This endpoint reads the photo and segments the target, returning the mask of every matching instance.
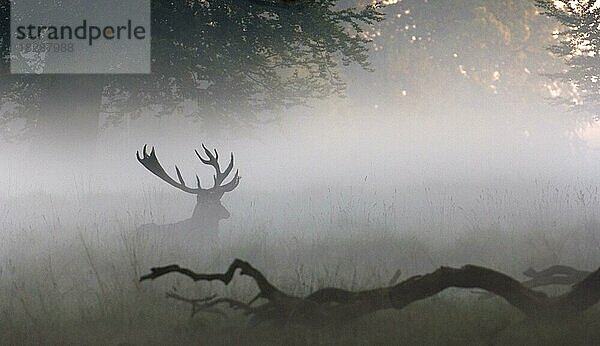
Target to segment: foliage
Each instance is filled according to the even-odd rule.
[[[300,104],[311,98],[320,98],[335,94],[342,94],[345,85],[338,66],[354,63],[368,69],[366,42],[370,41],[362,32],[362,27],[383,19],[375,4],[362,8],[342,7],[337,0],[298,1],[256,0],[234,1],[230,0],[190,1],[152,1],[152,75],[110,76],[104,80],[103,105],[116,122],[124,112],[139,112],[152,107],[157,108],[162,115],[171,112],[184,101],[194,101],[196,116],[215,115],[233,121],[253,122],[260,111]],[[4,106],[4,121],[33,112],[39,107],[39,95],[49,91],[44,80],[52,80],[52,76],[11,76],[8,71],[9,47],[9,12],[8,0],[0,2],[0,24],[3,28],[0,43],[3,58],[0,97]]]
[[[571,89],[569,93],[564,93],[563,101],[577,108],[597,113],[599,105],[598,96],[600,92],[600,85],[598,80],[600,76],[600,62],[598,54],[600,39],[600,11],[595,1],[584,0],[567,2],[546,0],[537,0],[535,4],[542,9],[545,15],[556,20],[561,25],[560,29],[553,33],[558,42],[550,46],[549,51],[564,60],[569,68],[557,73],[548,75],[554,79],[563,83]]]

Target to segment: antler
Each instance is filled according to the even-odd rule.
[[[186,186],[185,182],[180,172],[179,168],[176,165],[175,168],[179,181],[179,182],[176,181],[168,175],[162,166],[159,162],[156,156],[154,147],[153,146],[149,155],[147,152],[147,145],[144,145],[143,150],[143,157],[140,157],[140,153],[138,150],[136,153],[137,160],[147,169],[158,177],[164,181],[177,188],[181,190],[189,193],[196,194],[202,193],[203,190],[200,186],[200,181],[197,175],[196,177],[197,179],[198,188],[193,188]]]
[[[216,149],[214,149],[214,154],[209,150],[202,144],[204,151],[208,157],[208,159],[204,159],[196,149],[195,152],[201,162],[207,165],[213,166],[215,170],[214,181],[214,186],[210,189],[222,195],[226,192],[229,192],[236,188],[239,183],[240,178],[239,175],[239,171],[237,170],[232,180],[224,185],[221,185],[223,182],[231,172],[233,168],[234,164],[234,156],[231,152],[230,160],[229,164],[223,172],[221,172],[219,163],[218,162],[218,153]]]
[[[231,181],[225,185],[221,185],[233,169],[234,159],[232,152],[230,162],[224,172],[220,172],[220,167],[218,161],[218,152],[214,149],[214,156],[203,144],[202,146],[209,157],[208,161],[201,157],[197,150],[195,151],[200,160],[205,164],[213,166],[216,171],[214,178],[214,187],[207,189],[202,188],[199,177],[196,174],[197,188],[188,187],[185,182],[178,167],[174,165],[179,182],[169,176],[159,162],[156,156],[154,147],[152,147],[151,152],[147,154],[147,145],[144,145],[141,157],[139,151],[136,152],[137,159],[144,167],[167,183],[185,192],[193,194],[198,194],[208,193],[215,194],[220,198],[225,192],[229,192],[236,188],[239,183],[240,178],[237,169],[235,175]]]

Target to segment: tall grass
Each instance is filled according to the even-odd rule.
[[[164,291],[175,290],[182,295],[199,296],[215,293],[247,300],[256,292],[252,282],[240,277],[230,287],[215,283],[194,284],[176,275],[141,285],[136,279],[152,266],[178,263],[200,271],[223,271],[236,256],[250,261],[286,292],[301,295],[325,286],[361,289],[385,285],[399,268],[403,278],[444,265],[483,264],[518,276],[523,269],[562,263],[590,270],[600,265],[600,193],[593,184],[580,181],[566,184],[549,181],[537,181],[501,188],[454,184],[425,186],[417,185],[381,191],[373,184],[348,187],[315,186],[302,190],[240,191],[225,201],[232,213],[232,218],[223,222],[220,241],[216,244],[204,244],[200,234],[197,243],[182,244],[171,234],[142,234],[135,227],[147,222],[170,222],[190,216],[194,201],[169,190],[142,190],[138,193],[100,194],[84,189],[66,197],[40,192],[1,198],[0,204],[0,344],[118,344],[124,342],[146,344],[217,343],[354,344],[398,342],[420,344],[485,344],[505,340],[531,340],[533,330],[562,343],[555,328],[518,325],[523,316],[499,300],[481,302],[467,292],[452,291],[399,312],[382,312],[331,331],[315,331],[293,326],[280,331],[263,327],[254,332],[243,328],[244,318],[235,315],[230,321],[203,314],[190,319],[188,306],[164,298]],[[593,310],[565,333],[573,340],[591,344],[597,340],[597,312]]]

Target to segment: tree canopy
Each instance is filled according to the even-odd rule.
[[[553,32],[557,42],[549,47],[551,52],[564,60],[568,68],[558,73],[549,74],[549,77],[563,83],[563,90],[560,95],[563,102],[567,103],[577,109],[588,111],[597,114],[600,109],[600,103],[599,99],[600,93],[600,57],[598,56],[600,40],[600,8],[596,1],[587,0],[571,1],[537,0],[536,3],[548,17],[555,19],[562,26]]]
[[[113,121],[118,121],[123,113],[137,114],[151,106],[161,114],[167,114],[184,101],[193,101],[195,105],[194,115],[201,117],[214,117],[242,123],[258,121],[260,111],[300,104],[311,98],[319,98],[343,93],[345,86],[339,67],[355,63],[368,69],[367,57],[369,37],[363,34],[363,26],[383,19],[376,6],[371,4],[361,8],[347,7],[339,0],[292,1],[286,0],[202,0],[162,1],[151,1],[152,71],[151,75],[121,75],[89,76],[72,88],[97,86],[100,110],[108,111]],[[10,35],[9,0],[1,0],[0,5],[0,50],[2,54],[0,97],[2,104],[0,116],[0,126],[23,116],[30,127],[39,122],[40,112],[52,112],[52,105],[42,104],[53,98],[43,96],[70,82],[65,76],[40,75],[9,75],[10,54],[9,49]],[[85,102],[72,98],[61,102]]]

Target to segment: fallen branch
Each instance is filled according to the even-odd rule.
[[[591,274],[591,272],[578,270],[568,266],[560,265],[555,265],[541,271],[537,271],[532,268],[530,268],[522,273],[530,279],[521,283],[527,287],[533,288],[551,285],[573,285],[581,281]]]
[[[216,294],[211,296],[202,298],[192,299],[181,296],[173,292],[168,292],[165,297],[188,303],[192,305],[191,318],[197,313],[202,311],[203,312],[211,313],[219,315],[224,318],[228,317],[226,313],[219,309],[215,307],[211,302],[216,298]]]
[[[524,275],[530,278],[530,279],[521,282],[522,285],[530,289],[552,285],[574,285],[586,278],[592,272],[578,270],[568,266],[560,265],[556,265],[540,271],[530,268],[523,272]],[[494,297],[494,295],[488,292],[476,291],[475,293],[481,294],[481,299],[488,299]]]
[[[244,310],[246,314],[251,315],[251,324],[267,321],[288,323],[292,322],[319,325],[330,322],[337,322],[356,318],[383,309],[401,309],[412,303],[433,296],[449,287],[466,288],[479,288],[499,296],[531,318],[538,319],[563,319],[582,312],[600,300],[600,269],[590,274],[573,287],[572,291],[557,297],[549,297],[544,293],[535,291],[509,276],[487,268],[471,265],[467,265],[461,268],[442,267],[431,273],[421,276],[415,276],[391,286],[354,292],[338,288],[325,288],[318,290],[303,298],[285,294],[268,281],[264,275],[247,262],[236,258],[225,273],[201,274],[173,265],[151,269],[151,273],[141,277],[139,281],[152,280],[167,274],[176,272],[189,277],[195,281],[209,281],[218,280],[227,285],[231,282],[235,273],[239,268],[241,274],[251,277],[258,286],[259,293],[250,303],[245,303],[227,298],[208,297],[203,300],[191,300],[178,296],[178,300],[186,300],[195,306],[196,311],[213,307],[218,304],[227,304],[233,308]],[[548,273],[531,271],[532,279],[539,277],[546,277]],[[268,301],[259,306],[251,306],[259,297]]]

